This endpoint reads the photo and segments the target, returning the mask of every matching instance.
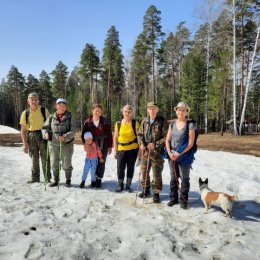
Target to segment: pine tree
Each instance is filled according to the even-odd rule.
[[[67,92],[66,88],[68,72],[67,66],[65,65],[60,61],[59,61],[54,71],[51,72],[51,74],[53,77],[53,78],[51,86],[52,86],[51,90],[53,94],[54,97],[57,98],[61,97],[66,98]]]
[[[161,19],[160,14],[162,13],[153,5],[151,5],[147,10],[144,16],[143,23],[143,32],[145,36],[147,45],[149,48],[149,55],[150,55],[152,71],[151,70],[152,76],[152,93],[151,97],[153,101],[156,101],[156,91],[155,78],[155,74],[156,52],[158,43],[164,35],[165,34],[162,32],[160,23]]]
[[[131,79],[133,83],[133,92],[135,93],[134,98],[134,103],[136,108],[136,112],[137,118],[143,118],[146,114],[146,106],[148,98],[148,76],[151,71],[151,64],[148,54],[147,56],[148,50],[148,46],[147,46],[144,33],[141,33],[138,37],[133,48],[131,55],[132,58],[131,63],[130,73],[131,75]]]
[[[51,87],[50,77],[49,76],[45,70],[43,70],[40,74],[39,82],[38,85],[39,85],[40,97],[42,101],[42,105],[46,107],[51,110],[51,106],[54,100],[52,96]]]
[[[13,107],[14,107],[13,114],[13,122],[12,122],[15,128],[18,128],[19,117],[20,117],[22,111],[21,104],[21,98],[20,98],[24,90],[24,87],[25,81],[23,76],[18,70],[15,66],[12,66],[7,76],[7,83],[8,93],[11,98]]]
[[[115,100],[121,100],[121,96],[124,85],[123,59],[123,56],[121,52],[119,38],[119,34],[116,30],[115,26],[111,26],[111,27],[108,31],[103,50],[103,55],[102,60],[103,70],[101,75],[102,77],[103,88],[105,92],[103,97],[106,98],[106,106],[107,118],[111,119],[112,112]],[[117,120],[116,118],[112,118],[113,122]],[[119,114],[117,118],[121,115]]]
[[[83,80],[84,85],[87,87],[88,91],[86,92],[89,97],[90,95],[90,103],[92,104],[97,102],[97,89],[95,89],[95,86],[94,81],[97,74],[100,70],[99,53],[97,49],[91,44],[86,44],[86,45],[82,53],[80,63],[80,67],[79,72]]]

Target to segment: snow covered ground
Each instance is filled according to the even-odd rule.
[[[210,259],[218,260],[227,259],[260,259],[260,253],[260,158],[223,152],[198,151],[191,175],[190,205],[188,210],[183,210],[177,205],[171,208],[167,207],[170,175],[167,162],[163,172],[164,187],[161,194],[162,204],[153,204],[151,198],[145,200],[145,205],[142,199],[138,199],[135,206],[136,192],[130,194],[125,192],[120,194],[113,192],[117,185],[116,170],[116,162],[112,155],[108,156],[105,175],[102,189],[78,189],[84,163],[84,153],[81,145],[75,145],[75,151],[73,157],[73,164],[74,168],[71,188],[64,187],[65,175],[62,171],[60,189],[47,187],[45,192],[44,182],[30,185],[25,183],[30,177],[30,161],[29,156],[23,153],[20,147],[0,147],[0,260],[19,259],[76,259],[80,260],[93,259]],[[204,209],[199,192],[198,177],[209,178],[209,187],[214,190],[237,194],[239,200],[235,204],[233,210],[233,219],[226,218],[219,207],[211,207],[208,214],[204,214]],[[137,186],[139,168],[136,168],[133,189]],[[90,184],[89,175],[86,183]]]
[[[0,125],[0,133],[3,134],[19,133],[21,133],[19,131],[13,128],[6,126]]]

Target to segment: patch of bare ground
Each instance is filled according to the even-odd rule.
[[[256,134],[239,136],[235,136],[229,133],[224,133],[223,137],[218,133],[211,133],[209,134],[203,134],[199,135],[197,143],[198,143],[198,148],[200,149],[204,149],[214,151],[224,151],[241,154],[245,154],[252,155],[260,157],[260,134]]]
[[[260,134],[248,135],[240,136],[236,136],[226,133],[222,136],[218,133],[211,133],[209,134],[200,134],[198,138],[198,149],[204,149],[214,151],[224,151],[241,154],[246,154],[260,157]],[[21,146],[21,138],[20,134],[0,134],[0,146]],[[81,133],[77,132],[75,139],[75,144],[81,144],[81,136],[80,138]]]

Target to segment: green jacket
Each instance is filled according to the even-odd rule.
[[[62,145],[73,143],[75,135],[76,129],[74,121],[70,112],[69,111],[65,111],[60,123],[58,119],[57,120],[57,116],[56,112],[49,116],[48,118],[43,125],[42,129],[42,133],[44,136],[45,132],[48,132],[50,136],[51,134],[51,139],[49,140],[53,146],[59,146],[60,143],[58,139],[59,135],[63,135],[64,137],[64,141]]]
[[[150,125],[149,118],[149,117],[144,118],[139,128],[138,135],[138,142],[141,146],[142,143],[145,147],[146,146],[150,143],[154,143],[155,147],[155,153],[161,154],[165,145],[165,140],[167,133],[168,129],[168,125],[167,122],[164,117],[157,115],[154,122]]]

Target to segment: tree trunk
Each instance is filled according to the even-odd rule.
[[[245,116],[245,111],[247,102],[247,98],[249,89],[250,82],[253,68],[255,56],[256,56],[256,51],[258,43],[259,36],[260,30],[260,25],[257,30],[257,35],[256,37],[254,49],[251,61],[251,64],[249,72],[247,79],[246,89],[244,99],[244,103],[242,112],[240,121],[239,132],[240,136],[242,133],[242,126],[244,122]]]
[[[235,14],[236,16],[235,9],[235,0],[233,0],[233,121],[234,135],[238,136],[237,128],[236,111],[236,21]]]

